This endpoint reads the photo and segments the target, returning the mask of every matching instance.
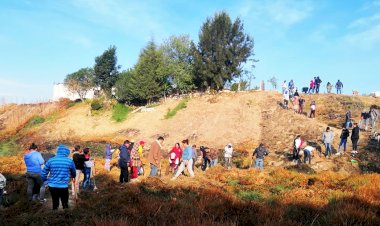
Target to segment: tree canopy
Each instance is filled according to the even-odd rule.
[[[82,101],[85,97],[88,91],[94,88],[94,70],[91,68],[83,68],[75,72],[67,75],[64,81],[64,83],[67,88],[70,92],[78,94]]]
[[[95,77],[94,81],[97,86],[99,86],[104,93],[109,99],[112,95],[112,89],[118,79],[118,69],[121,67],[117,65],[116,46],[112,46],[103,52],[103,54],[95,58],[95,65],[94,67]]]
[[[192,44],[193,54],[193,60],[196,79],[196,85],[201,89],[209,88],[216,90],[222,90],[226,82],[230,82],[235,77],[239,77],[241,74],[243,65],[253,53],[253,49],[254,45],[253,40],[249,35],[245,34],[243,24],[238,17],[233,23],[226,12],[215,13],[214,18],[207,18],[206,22],[202,25],[199,35],[199,41],[198,45]]]

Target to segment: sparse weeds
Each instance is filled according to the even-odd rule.
[[[125,120],[130,112],[131,112],[132,108],[123,104],[119,103],[117,103],[113,108],[112,115],[112,119],[116,121],[117,122],[121,122]]]
[[[239,197],[244,200],[249,201],[262,201],[263,199],[262,194],[257,191],[238,191],[237,193],[238,197]]]
[[[165,114],[165,119],[168,119],[174,117],[178,111],[187,107],[187,104],[188,100],[186,97],[185,99],[181,100],[174,109],[168,109],[168,111],[166,115]]]
[[[32,127],[36,126],[45,122],[45,118],[42,117],[38,115],[34,116],[30,119],[30,120],[27,125],[27,127]]]

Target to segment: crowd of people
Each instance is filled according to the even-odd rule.
[[[91,150],[87,148],[82,149],[80,145],[75,145],[72,151],[66,146],[61,144],[57,147],[55,155],[51,154],[41,153],[36,144],[32,143],[29,148],[24,154],[24,160],[26,167],[27,193],[28,200],[33,203],[36,202],[46,203],[45,197],[46,189],[50,191],[53,206],[53,210],[58,210],[60,203],[63,209],[69,208],[69,185],[71,180],[71,191],[72,195],[76,200],[81,190],[94,190],[96,187],[94,178],[95,170],[95,159],[91,157]],[[217,149],[200,146],[199,150],[186,139],[180,143],[176,143],[168,153],[163,149],[164,137],[158,137],[158,139],[152,142],[146,159],[150,169],[150,177],[161,176],[161,159],[168,157],[170,172],[172,176],[171,180],[175,180],[182,175],[184,175],[185,168],[191,178],[195,176],[195,168],[198,167],[204,172],[208,167],[215,167],[218,163],[221,152]],[[139,181],[138,177],[145,174],[143,159],[145,141],[136,142],[126,140],[118,148],[117,165],[120,171],[119,181],[122,185],[128,183]],[[252,153],[252,159],[257,159],[252,166],[262,171],[264,163],[264,157],[269,153],[264,144],[260,144]],[[224,166],[227,170],[232,168],[232,158],[234,151],[232,144],[230,143],[224,147]],[[105,161],[104,167],[107,172],[111,172],[111,162],[115,151],[110,144],[106,144],[104,157]],[[1,207],[6,182],[6,178],[0,173],[0,205]]]

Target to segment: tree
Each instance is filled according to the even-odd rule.
[[[106,97],[111,98],[112,96],[112,89],[118,79],[118,69],[121,67],[117,65],[116,46],[112,46],[105,50],[103,54],[95,58],[95,64],[94,68],[95,76],[95,84],[100,87],[103,92],[105,93]]]
[[[64,83],[67,88],[71,93],[75,93],[78,94],[81,100],[85,100],[84,99],[88,91],[94,88],[94,70],[91,68],[83,68],[75,72],[67,75],[64,81]]]
[[[199,35],[199,42],[197,46],[193,43],[192,48],[193,62],[196,78],[196,85],[201,89],[205,89],[209,87],[215,90],[222,90],[226,82],[230,82],[232,79],[240,76],[243,69],[243,65],[253,53],[253,49],[254,45],[253,40],[249,35],[245,34],[243,24],[238,17],[233,23],[226,12],[215,13],[214,18],[208,18],[201,28]]]
[[[116,88],[116,95],[120,101],[132,103],[137,104],[145,104],[153,100],[158,99],[164,95],[164,92],[167,87],[168,81],[165,73],[164,72],[164,63],[162,51],[159,50],[154,42],[150,41],[146,47],[142,51],[139,57],[138,63],[135,65],[134,69],[123,73],[117,83]]]
[[[278,79],[274,76],[273,77],[268,80],[268,81],[272,86],[272,87],[275,91],[277,88],[278,83]]]
[[[195,88],[194,81],[193,71],[193,67],[191,63],[191,41],[188,35],[184,35],[180,36],[172,36],[167,40],[163,44],[160,49],[162,50],[165,67],[165,72],[168,76],[173,89],[179,92],[183,93],[187,93]]]

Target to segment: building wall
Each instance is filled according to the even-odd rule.
[[[53,101],[57,101],[62,98],[67,98],[74,101],[75,100],[80,98],[78,94],[74,93],[72,93],[69,91],[68,90],[63,83],[53,84]],[[89,90],[91,91],[88,91],[85,97],[87,99],[92,99],[94,96],[94,90]]]

